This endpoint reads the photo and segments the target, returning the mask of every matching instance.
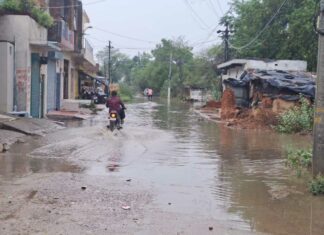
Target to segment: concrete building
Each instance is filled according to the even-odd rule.
[[[89,18],[83,10],[82,2],[75,0],[49,0],[50,12],[55,21],[55,25],[48,30],[48,38],[49,42],[55,42],[61,51],[57,52],[53,51],[49,53],[49,59],[48,70],[49,82],[47,87],[48,91],[48,107],[47,111],[55,110],[59,110],[64,102],[64,100],[67,100],[79,98],[80,84],[80,78],[85,74],[92,76],[96,74],[97,69],[93,57],[93,49],[89,43],[84,38],[84,33],[88,23],[89,23]],[[68,6],[63,9],[62,6]]]
[[[14,105],[13,103],[14,91],[14,44],[11,42],[2,41],[4,42],[0,42],[0,53],[1,57],[0,62],[0,112],[4,112],[5,113],[13,111]]]
[[[46,63],[48,50],[55,50],[56,48],[54,44],[48,43],[47,38],[47,29],[41,26],[33,19],[27,15],[2,15],[0,18],[0,40],[5,47],[9,46],[9,61],[1,63],[1,71],[7,71],[6,76],[2,75],[1,80],[3,84],[7,84],[10,88],[13,86],[13,91],[9,90],[6,95],[8,100],[7,102],[9,106],[5,109],[1,108],[3,112],[7,112],[15,106],[17,111],[25,112],[29,114],[33,117],[39,118],[44,116],[46,108],[46,97],[47,71]],[[1,60],[8,58],[8,54],[1,54]],[[6,86],[1,86],[1,94],[5,93]],[[11,65],[12,57],[10,57],[10,53],[12,53],[14,61],[14,66]]]
[[[79,97],[80,84],[79,75],[81,73],[93,76],[97,72],[93,56],[93,49],[89,43],[83,38],[86,25],[90,20],[83,10],[81,1],[75,0],[37,0],[39,6],[45,8],[49,6],[48,11],[54,20],[54,25],[48,29],[43,27],[32,18],[27,11],[17,14],[13,14],[2,9],[0,19],[0,112],[14,112],[25,113],[32,117],[39,118],[44,117],[46,113],[52,110],[60,110],[64,100],[74,99]]]

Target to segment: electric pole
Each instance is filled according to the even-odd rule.
[[[170,104],[171,96],[171,86],[172,70],[172,61],[173,57],[172,59],[173,56],[171,51],[170,55],[169,70],[169,74],[168,79],[169,79],[168,83],[169,81],[168,86],[168,104]]]
[[[313,176],[317,176],[319,174],[324,174],[324,0],[321,0],[320,5],[320,16],[318,32],[319,32],[319,38],[318,57],[317,74],[318,72],[317,79],[316,84],[317,84],[315,105],[314,126],[314,131],[313,154]]]
[[[222,37],[224,41],[224,62],[228,61],[230,57],[229,56],[229,41],[230,33],[232,33],[232,30],[231,32],[229,28],[229,24],[227,21],[225,24],[225,30],[218,30],[217,33],[220,34],[221,32],[222,36]]]
[[[111,45],[111,41],[109,41],[108,50],[108,74],[109,84],[112,84],[113,82],[111,74],[111,63],[112,65],[111,60],[111,51],[112,47]]]

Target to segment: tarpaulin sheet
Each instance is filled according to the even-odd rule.
[[[298,94],[302,94],[306,96],[311,98],[315,98],[315,81],[309,76],[303,73],[297,74],[287,72],[278,70],[262,70],[251,73],[245,73],[241,76],[239,80],[234,79],[230,79],[224,80],[224,83],[230,85],[234,87],[245,87],[249,85],[249,83],[258,80],[266,84],[275,89],[283,92],[287,91],[290,93]]]

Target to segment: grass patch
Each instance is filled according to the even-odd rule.
[[[297,171],[296,172],[297,177],[302,177],[303,173],[307,173],[309,174],[305,174],[305,178],[309,179],[310,175],[310,170],[312,166],[312,149],[302,149],[298,150],[288,150],[286,161],[286,164],[291,168]],[[309,191],[314,195],[324,195],[324,176],[320,175],[319,175],[309,180],[308,188],[309,186]]]

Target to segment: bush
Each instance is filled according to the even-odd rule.
[[[296,106],[279,116],[279,123],[276,128],[278,132],[287,133],[294,133],[306,131],[311,131],[313,127],[314,112],[314,108],[313,107],[306,98],[302,97],[300,100],[301,104],[300,106]]]
[[[311,182],[309,187],[310,191],[314,195],[324,194],[324,177],[322,175],[318,175],[318,176],[314,178]]]
[[[295,169],[298,176],[301,176],[302,171],[306,169],[309,169],[312,165],[312,149],[301,149],[299,150],[288,150],[286,162],[287,165],[292,168]]]
[[[54,22],[53,18],[49,15],[49,13],[42,9],[36,4],[34,0],[27,0],[23,1],[19,0],[4,0],[2,4],[0,4],[0,9],[6,10],[12,13],[18,13],[27,14],[31,16],[38,23],[44,27],[48,28],[52,26]]]

